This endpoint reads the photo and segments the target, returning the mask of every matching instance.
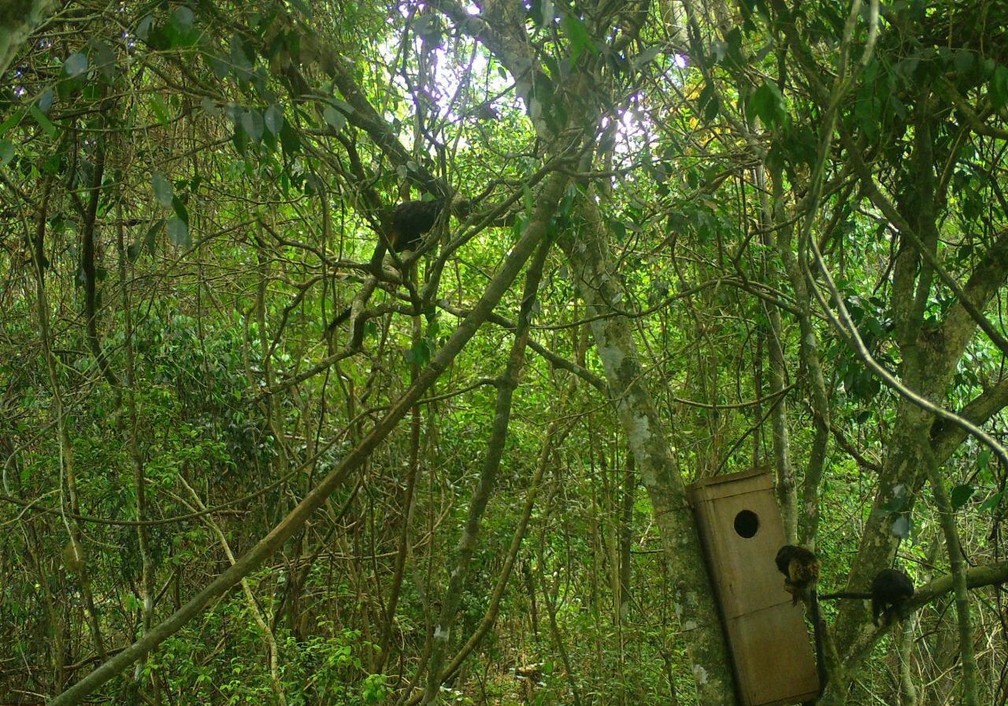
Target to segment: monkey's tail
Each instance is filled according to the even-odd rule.
[[[822,600],[845,599],[871,599],[873,594],[866,592],[837,592],[835,593],[825,594],[817,597]]]
[[[348,319],[351,313],[351,307],[347,307],[334,318],[326,328],[326,334],[329,335],[341,324]]]
[[[813,630],[816,658],[816,664],[817,674],[820,686],[820,696],[825,689],[828,679],[828,674],[825,663],[826,659],[825,654],[825,625],[820,614],[817,592],[813,586],[809,596],[809,605],[810,613],[813,623]]]

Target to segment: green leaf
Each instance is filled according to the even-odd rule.
[[[55,154],[55,153],[42,160],[40,167],[45,174],[54,175],[62,173],[62,166],[59,154]],[[63,226],[62,218],[53,223],[54,227],[59,226],[62,230]]]
[[[975,486],[964,484],[953,488],[951,492],[951,501],[953,511],[960,509],[965,505],[976,490]]]
[[[311,3],[306,0],[292,0],[292,4],[305,18],[309,20],[313,19],[313,13]]]
[[[166,208],[171,208],[174,196],[174,190],[171,184],[162,174],[156,172],[152,174],[152,187],[156,198],[159,203]]]
[[[208,97],[204,97],[201,101],[201,107],[207,114],[213,117],[219,117],[222,113],[220,106],[212,99]]]
[[[719,99],[717,93],[712,83],[707,82],[698,97],[698,106],[705,121],[709,122],[715,119],[719,111]]]
[[[167,230],[170,241],[174,246],[189,248],[192,243],[187,224],[180,218],[173,216],[167,220]]]
[[[251,73],[253,66],[245,47],[245,43],[238,34],[232,37],[230,48],[230,57],[232,65],[239,76],[247,78],[247,75]]]
[[[177,195],[172,198],[172,208],[178,218],[188,225],[189,220],[189,215],[185,205]]]
[[[171,120],[171,115],[166,103],[164,101],[160,96],[153,96],[150,102],[150,106],[155,118],[161,126],[166,126]]]
[[[4,135],[12,127],[19,123],[24,116],[24,110],[16,110],[11,113],[6,120],[0,123],[0,136]]]
[[[149,227],[144,239],[148,252],[153,256],[156,252],[156,239],[157,235],[164,226],[166,222],[164,218],[161,218],[157,220]]]
[[[341,112],[331,105],[326,105],[323,111],[323,117],[326,123],[336,131],[340,131],[346,125],[347,121],[345,117]]]
[[[64,62],[63,69],[66,74],[71,77],[76,77],[87,72],[89,64],[87,56],[80,51],[69,56]]]
[[[289,156],[295,155],[301,151],[301,144],[299,136],[290,123],[284,121],[280,134],[281,144],[285,153]]]
[[[106,81],[112,81],[115,77],[116,59],[115,54],[111,47],[103,41],[96,39],[91,40],[89,53],[91,61],[100,74]]]
[[[910,524],[908,519],[904,516],[900,516],[893,521],[890,528],[891,534],[902,539],[909,537],[910,531]]]
[[[265,112],[263,117],[266,128],[274,135],[280,135],[284,122],[283,109],[275,104],[269,107]]]
[[[345,115],[352,115],[355,111],[353,106],[347,102],[337,97],[331,97],[326,100],[332,105]]]
[[[168,24],[165,30],[165,34],[172,48],[192,46],[199,41],[199,32],[194,26],[194,12],[186,6],[180,6],[171,13]]]
[[[15,154],[13,143],[7,140],[0,140],[0,166],[6,166],[13,158]]]
[[[998,65],[995,69],[989,83],[988,90],[992,106],[995,111],[999,110],[1008,104],[1008,69],[1003,65]]]
[[[240,120],[242,127],[246,133],[253,141],[258,142],[262,140],[264,129],[264,122],[260,112],[253,110],[248,110],[243,113]]]
[[[230,64],[228,59],[217,55],[213,55],[204,53],[203,58],[218,79],[224,79],[230,72]]]
[[[617,242],[623,243],[626,242],[627,228],[623,222],[616,220],[611,221],[609,230],[615,238]]]
[[[546,24],[552,22],[554,17],[553,12],[553,4],[551,0],[532,0],[528,8],[528,15],[534,26],[540,28]]]
[[[990,462],[992,455],[992,451],[988,448],[984,448],[978,453],[977,460],[977,469],[981,472],[988,472],[990,469]]]
[[[1005,496],[1005,492],[1004,491],[996,493],[983,502],[979,507],[980,510],[987,511],[993,511],[1000,505]]]
[[[422,367],[428,363],[432,356],[432,348],[429,340],[424,339],[419,341],[415,346],[404,352],[404,359],[408,362]]]
[[[36,105],[32,105],[29,109],[30,113],[35,120],[48,137],[52,139],[56,137],[58,133],[58,129],[49,119]]]
[[[135,32],[136,36],[142,41],[146,42],[150,34],[153,25],[154,19],[152,15],[145,15],[138,23]]]
[[[55,98],[54,90],[50,87],[42,92],[38,100],[37,105],[42,112],[47,114],[52,106]]]
[[[189,7],[181,6],[174,10],[171,20],[181,28],[192,28],[194,21],[194,13]]]
[[[598,49],[595,45],[585,25],[581,19],[569,13],[565,13],[561,21],[561,28],[568,37],[571,43],[571,59],[575,62],[586,49],[594,53],[598,54]]]
[[[891,502],[898,505],[902,510],[909,506],[909,494],[905,484],[900,483],[894,486],[892,490],[893,496]]]
[[[645,49],[633,58],[631,62],[633,67],[638,70],[652,62],[664,53],[665,49],[659,46],[652,46]]]
[[[954,52],[952,60],[953,65],[957,73],[964,74],[968,73],[974,67],[977,58],[974,53],[968,50],[962,49]]]
[[[759,118],[766,127],[779,127],[785,124],[787,116],[784,99],[779,89],[775,84],[767,82],[758,88],[750,97],[748,107],[751,115]]]

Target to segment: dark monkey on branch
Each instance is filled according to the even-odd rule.
[[[821,620],[816,589],[821,567],[818,557],[809,549],[795,545],[783,545],[775,557],[776,568],[785,576],[784,589],[792,595],[792,606],[796,605],[799,599],[806,601],[809,608],[809,616],[812,623],[816,654],[816,664],[820,687],[824,689],[828,677],[825,666],[824,647],[824,626]]]
[[[393,209],[386,223],[386,232],[380,235],[369,263],[369,269],[376,273],[380,271],[385,254],[389,250],[398,255],[405,252],[417,250],[423,243],[424,235],[431,230],[443,213],[449,200],[443,197],[430,200],[413,200],[402,202]],[[347,307],[334,318],[327,328],[327,334],[349,318],[352,307]],[[461,216],[467,211],[468,202],[460,201],[453,205],[453,209]]]
[[[398,205],[391,214],[388,242],[393,252],[398,253],[417,249],[422,243],[424,234],[430,231],[445,207],[446,199],[440,198],[434,200],[424,201],[406,201]]]
[[[912,581],[906,573],[897,569],[888,568],[879,571],[873,580],[869,592],[841,592],[823,595],[821,599],[870,599],[873,617],[873,624],[878,628],[880,615],[884,618],[884,625],[888,626],[894,617],[902,618],[901,612],[903,604],[913,596],[915,588]]]
[[[807,548],[795,545],[783,545],[777,553],[775,560],[778,570],[785,575],[785,590],[792,594],[792,605],[796,605],[799,599],[811,599],[815,594],[815,587],[819,577],[820,569],[820,562],[814,553]]]

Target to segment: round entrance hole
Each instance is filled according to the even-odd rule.
[[[734,528],[738,535],[744,538],[751,538],[755,536],[759,528],[759,519],[755,512],[747,510],[742,510],[735,516],[734,523]]]

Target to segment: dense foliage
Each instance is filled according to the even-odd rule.
[[[827,605],[829,685],[821,703],[1004,703],[1008,690],[1004,546],[1008,307],[1008,7],[993,0],[854,2],[751,0],[395,2],[95,2],[26,2],[0,14],[0,574],[0,702],[134,704],[733,703],[732,676],[684,487],[695,480],[762,467],[772,472],[789,539],[817,547],[826,587],[857,590],[895,561],[919,587],[904,621],[875,630],[861,601]],[[418,253],[381,253],[395,203],[439,198],[447,203]]]

